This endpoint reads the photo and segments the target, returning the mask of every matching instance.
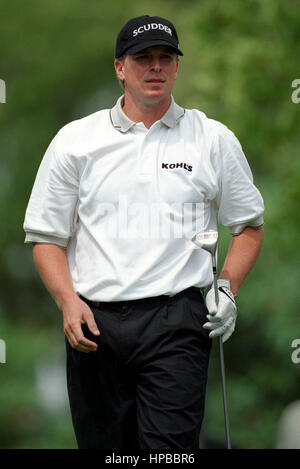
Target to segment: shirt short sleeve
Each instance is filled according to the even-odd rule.
[[[76,166],[71,156],[65,151],[60,141],[60,134],[59,132],[49,145],[38,170],[25,215],[24,226],[24,230],[26,234],[25,243],[51,243],[66,247],[69,240],[72,236],[76,222],[76,209],[78,198],[78,188],[79,184]]]
[[[217,130],[213,146],[213,158],[216,171],[218,175],[219,189],[216,199],[216,203],[218,208],[218,219],[221,224],[228,227],[233,235],[239,234],[246,226],[258,227],[263,225],[264,202],[260,192],[254,184],[251,170],[240,143],[232,131],[231,131],[224,125],[218,122]]]

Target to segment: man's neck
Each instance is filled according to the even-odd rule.
[[[166,113],[171,103],[171,96],[169,96],[164,100],[157,103],[153,102],[147,103],[138,103],[132,99],[131,95],[125,93],[123,100],[122,107],[123,112],[134,122],[143,122],[146,128],[148,129]]]

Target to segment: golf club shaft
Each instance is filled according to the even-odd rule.
[[[219,339],[220,362],[221,370],[222,387],[223,399],[224,416],[225,424],[225,428],[227,444],[227,449],[231,449],[231,443],[230,432],[229,421],[227,405],[226,384],[225,371],[224,356],[223,347],[222,336],[220,336]]]
[[[220,358],[221,374],[222,386],[223,402],[224,414],[225,424],[225,428],[227,444],[227,449],[231,449],[231,445],[230,432],[228,412],[227,405],[226,382],[225,373],[225,366],[223,346],[222,337],[221,335],[219,338],[219,348]],[[216,260],[215,255],[212,255],[212,261],[213,273],[214,285],[215,301],[218,308],[219,298],[217,282],[217,275]]]

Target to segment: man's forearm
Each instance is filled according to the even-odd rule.
[[[33,255],[36,267],[45,285],[61,310],[64,304],[72,299],[76,294],[73,288],[67,257],[65,249],[53,244],[35,244],[33,248]]]
[[[223,268],[220,274],[220,278],[225,278],[230,280],[230,283],[232,292],[236,294],[239,288],[255,264],[259,255],[263,243],[264,233],[264,229],[263,226],[256,229],[248,227],[244,229],[242,233],[233,237],[225,260]]]
[[[98,346],[95,342],[88,339],[83,335],[82,324],[86,324],[91,332],[97,337],[100,333],[91,310],[85,302],[81,300],[74,290],[73,287],[68,261],[65,250],[57,245],[49,244],[35,244],[33,251],[33,255],[36,267],[45,285],[63,313],[64,331],[70,345],[77,350],[86,353],[97,350]]]

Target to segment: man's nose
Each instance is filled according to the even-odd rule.
[[[158,58],[153,58],[152,61],[151,65],[151,69],[152,69],[156,72],[161,70],[161,66],[160,59]]]

